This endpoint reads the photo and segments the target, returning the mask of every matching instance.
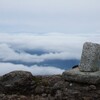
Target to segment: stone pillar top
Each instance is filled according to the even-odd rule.
[[[81,57],[80,65],[79,66],[79,70],[83,72],[94,72],[99,70],[100,64],[100,45],[96,43],[86,42],[85,42],[83,46],[83,49]]]

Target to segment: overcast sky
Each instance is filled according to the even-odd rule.
[[[57,32],[70,33],[96,33],[100,32],[100,0],[0,0],[0,32],[18,33],[24,32],[39,33]]]

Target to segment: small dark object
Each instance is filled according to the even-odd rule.
[[[71,68],[73,69],[78,67],[80,66],[76,65]]]

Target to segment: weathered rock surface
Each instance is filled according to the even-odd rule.
[[[0,81],[0,100],[100,100],[100,84],[95,84],[97,85],[91,84],[87,84],[75,82],[69,81],[65,81],[67,80],[63,79],[63,76],[61,75],[43,76],[31,76],[33,75],[29,72],[20,71],[16,71],[9,73],[5,75],[1,76]]]
[[[13,72],[6,74],[1,77],[0,78],[0,85],[1,83],[0,88],[0,92],[2,92],[8,94],[14,93],[14,92],[19,94],[20,93],[24,94],[25,92],[26,94],[30,92],[26,92],[32,89],[32,85],[35,85],[35,80],[34,82],[33,77],[31,73],[30,72],[22,71],[13,71]]]
[[[95,43],[87,42],[85,44],[84,42],[82,54],[81,57],[81,59],[79,67],[80,71],[87,72],[94,72],[99,70],[100,68],[100,45]]]
[[[92,72],[82,72],[78,69],[80,68],[76,68],[74,69],[65,71],[64,73],[63,71],[63,78],[68,81],[72,81],[75,82],[73,81],[77,82],[91,84],[99,84],[100,82],[100,71]]]

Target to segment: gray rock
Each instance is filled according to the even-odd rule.
[[[94,72],[99,70],[100,64],[100,45],[95,43],[87,42],[85,44],[84,42],[83,49],[81,59],[81,61],[79,67],[80,71],[87,72]]]
[[[21,93],[23,94],[28,92],[26,91],[29,91],[32,84],[33,86],[33,82],[35,85],[35,80],[34,82],[33,77],[31,73],[26,71],[15,71],[11,72],[2,76],[0,79],[0,83],[2,83],[2,86],[4,90],[3,89],[4,93],[11,94],[13,92],[15,92],[18,93],[16,92]]]
[[[44,93],[43,92],[42,97],[47,97],[47,95],[48,94]]]
[[[65,80],[73,82],[77,82],[91,84],[99,84],[100,82],[100,71],[94,72],[82,72],[78,69],[80,68],[76,68],[74,69],[65,71],[65,73],[64,71],[62,75],[64,79]]]
[[[14,84],[21,84],[26,80],[31,80],[33,76],[32,75],[30,72],[24,71],[14,71],[12,72],[11,72],[2,76],[0,79],[0,80],[3,84],[7,85],[11,84],[9,85]]]
[[[92,90],[96,90],[96,86],[95,85],[91,85],[88,87]]]
[[[61,90],[66,87],[65,86],[65,85],[63,81],[58,81],[60,82],[55,83],[53,87],[51,88],[54,90]]]
[[[41,94],[44,93],[44,86],[37,86],[35,89],[35,93],[37,94]]]
[[[58,89],[55,96],[55,100],[62,100],[62,92],[59,90]]]

